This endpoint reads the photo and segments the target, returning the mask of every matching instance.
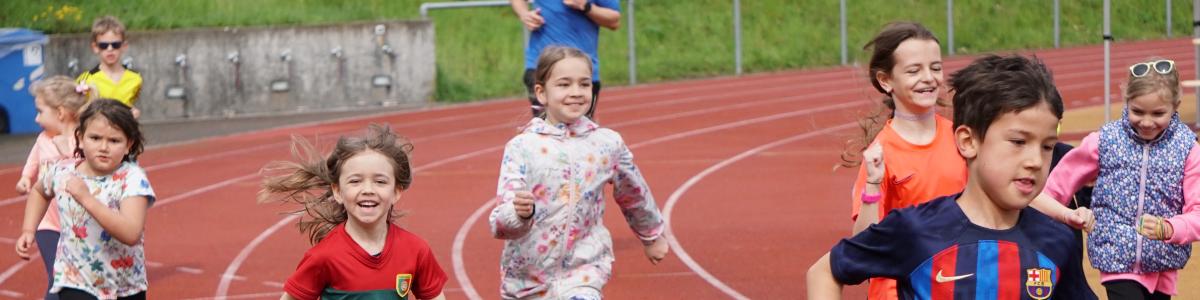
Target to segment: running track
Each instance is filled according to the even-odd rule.
[[[611,299],[801,298],[804,292],[804,274],[810,264],[850,230],[848,193],[854,170],[833,170],[845,140],[856,134],[855,120],[876,96],[859,68],[839,67],[607,89],[599,111],[600,123],[619,131],[633,150],[660,206],[669,217],[673,237],[671,255],[657,267],[650,264],[613,203],[604,220],[614,235],[615,275],[604,292]],[[429,241],[450,279],[445,292],[450,299],[498,297],[498,261],[502,242],[491,238],[486,223],[503,145],[524,121],[525,100],[505,100],[372,116],[247,133],[155,148],[141,157],[160,199],[147,215],[146,246],[152,298],[277,299],[283,283],[309,245],[294,226],[294,218],[279,214],[293,207],[255,204],[259,168],[271,160],[290,159],[288,144],[290,134],[315,137],[325,150],[338,134],[358,133],[371,122],[387,122],[414,142],[415,185],[402,198],[400,207],[411,212],[400,224]],[[46,278],[39,259],[21,261],[9,250],[19,231],[24,202],[11,190],[19,165],[0,165],[0,298],[39,298]],[[1092,46],[1035,52],[1050,65],[1069,108],[1102,103],[1102,47]],[[1188,39],[1123,43],[1113,47],[1113,93],[1118,93],[1128,64],[1155,54],[1175,59],[1188,80],[1194,63]],[[947,74],[962,67],[973,57],[963,56],[947,59]],[[846,295],[861,296],[864,290],[851,286]]]

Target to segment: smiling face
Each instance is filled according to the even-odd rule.
[[[939,44],[934,40],[910,38],[899,44],[893,53],[895,64],[888,73],[879,72],[875,75],[882,88],[888,91],[896,101],[898,108],[910,113],[923,113],[931,109],[937,104],[943,84],[942,63]]]
[[[982,139],[966,126],[960,126],[955,133],[960,136],[960,151],[969,161],[970,177],[978,178],[979,186],[992,202],[1002,210],[1020,210],[1027,206],[1041,191],[1045,183],[1054,146],[1058,142],[1057,130],[1058,118],[1051,110],[1049,105],[1044,102],[1036,106],[1016,112],[1003,113],[993,121]],[[971,135],[964,139],[962,135]]]
[[[1165,99],[1161,93],[1154,92],[1131,98],[1127,103],[1128,114],[1127,115],[1129,123],[1135,130],[1140,138],[1147,140],[1154,140],[1168,127],[1176,111],[1176,106]]]
[[[349,216],[348,221],[355,222],[364,228],[369,228],[373,226],[385,226],[390,212],[400,197],[402,191],[396,182],[394,165],[392,161],[382,154],[373,150],[365,150],[347,159],[342,165],[337,184],[333,188],[335,200],[344,207]]]
[[[83,152],[85,160],[83,173],[94,176],[110,174],[118,168],[132,147],[128,138],[120,128],[113,124],[102,115],[97,115],[82,125],[82,133],[78,141],[79,147]]]
[[[579,57],[567,57],[554,64],[543,84],[535,85],[535,92],[538,100],[546,109],[546,120],[552,124],[564,123],[569,124],[575,122],[587,112],[591,105],[592,80],[591,63],[587,59]]]

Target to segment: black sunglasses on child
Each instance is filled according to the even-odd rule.
[[[96,43],[99,49],[103,50],[112,49],[119,49],[122,47],[123,41],[115,41],[113,42],[98,42]]]
[[[1130,68],[1131,75],[1135,77],[1143,77],[1149,74],[1150,70],[1152,69],[1158,73],[1163,75],[1168,74],[1174,69],[1175,62],[1171,60],[1164,60],[1139,63],[1132,65]]]

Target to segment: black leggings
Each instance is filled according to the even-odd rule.
[[[528,69],[524,71],[523,82],[527,90],[528,98],[531,104],[531,112],[534,117],[541,117],[544,109],[537,99],[534,90],[533,69]],[[601,89],[601,83],[598,81],[593,81],[592,90],[592,98],[591,105],[585,115],[590,119],[595,120],[594,116],[598,103],[598,96]]]
[[[1157,292],[1151,293],[1138,282],[1131,280],[1113,280],[1115,281],[1103,282],[1109,300],[1170,300],[1171,296],[1161,292]]]
[[[49,293],[49,289],[53,284],[53,267],[57,249],[57,246],[60,234],[58,231],[48,230],[37,230],[35,234],[35,239],[45,267],[48,281],[47,292],[45,295],[45,299],[50,300],[57,300],[58,298],[56,294]]]
[[[59,299],[64,300],[95,300],[99,298],[89,293],[77,289],[67,288],[62,288],[58,294]],[[116,298],[119,300],[146,300],[146,292],[144,291],[130,296]]]

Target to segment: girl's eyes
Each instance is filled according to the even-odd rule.
[[[1017,139],[1013,139],[1009,141],[1016,145],[1025,145],[1026,143],[1026,141],[1025,140]]]

